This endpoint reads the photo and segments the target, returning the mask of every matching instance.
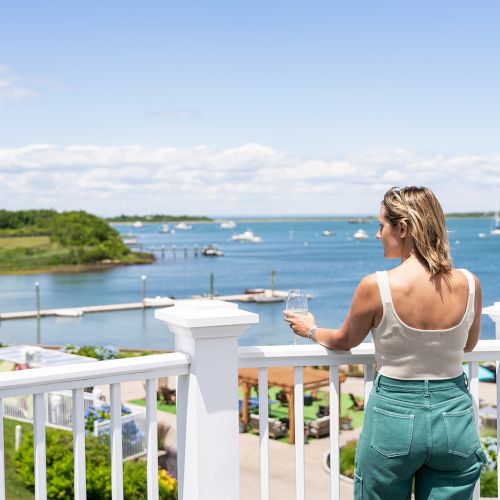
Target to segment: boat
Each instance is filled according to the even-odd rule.
[[[354,233],[353,237],[356,239],[360,240],[364,239],[368,239],[369,237],[365,230],[361,228],[360,228]]]
[[[323,230],[321,234],[323,235],[321,236],[327,236],[327,237],[335,235],[333,234],[335,233],[331,230],[327,229],[328,230]]]
[[[287,299],[286,298],[276,295],[269,291],[264,292],[266,293],[256,294],[254,297],[254,301],[257,303],[270,303],[283,302]]]
[[[215,245],[211,244],[203,248],[201,252],[202,255],[207,256],[213,257],[214,256],[224,256],[224,252],[221,250]]]
[[[135,221],[132,225],[132,227],[137,228],[141,228],[145,225],[140,221]]]
[[[483,238],[487,235],[483,232],[479,232],[481,233],[478,233],[478,236],[479,238]]]
[[[361,217],[352,217],[348,219],[348,223],[353,224],[363,224],[368,223],[371,221],[367,218]]]
[[[500,235],[500,216],[498,210],[495,213],[495,215],[493,225],[491,231],[490,229],[490,234],[493,235],[497,236]]]
[[[137,239],[133,237],[128,237],[130,238],[125,238],[123,239],[123,243],[126,245],[135,245],[139,242],[138,241]]]
[[[250,229],[247,229],[246,231],[240,234],[233,235],[231,238],[232,241],[248,242],[253,243],[262,243],[263,239],[259,236],[255,235]]]
[[[220,224],[220,228],[223,229],[234,229],[236,226],[237,225],[235,221],[229,220],[230,221],[225,221]]]
[[[173,231],[170,228],[169,224],[163,224],[162,227],[159,232],[165,234],[171,233]]]
[[[263,294],[265,291],[265,289],[263,288],[248,288],[244,290],[244,294]]]
[[[181,230],[190,230],[192,229],[192,225],[189,225],[184,222],[181,222],[176,225],[175,226],[176,229]]]

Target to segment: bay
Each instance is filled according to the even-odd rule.
[[[123,234],[133,233],[145,250],[156,248],[157,261],[153,265],[121,267],[106,271],[71,274],[13,275],[0,277],[0,313],[35,309],[35,281],[40,283],[42,308],[71,307],[141,301],[141,275],[147,276],[146,293],[147,297],[164,296],[183,298],[208,292],[210,272],[214,272],[216,292],[221,295],[242,293],[245,288],[270,287],[271,270],[276,270],[276,289],[302,288],[314,294],[309,306],[321,326],[339,327],[348,310],[355,287],[366,274],[396,266],[398,261],[384,260],[381,246],[374,236],[377,229],[375,222],[355,225],[342,221],[301,221],[286,220],[278,222],[267,221],[239,223],[235,230],[222,230],[218,224],[194,224],[192,230],[166,234],[160,234],[161,224],[146,224],[141,229],[122,224],[114,226]],[[109,344],[121,347],[158,348],[173,348],[173,336],[154,316],[154,309],[85,315],[79,318],[49,318],[0,322],[0,343],[78,344]],[[489,236],[490,220],[485,218],[471,219],[448,219],[448,228],[455,267],[465,267],[478,275],[482,285],[484,306],[500,300],[499,261],[500,237]],[[238,307],[260,314],[260,324],[251,327],[240,340],[240,345],[264,345],[293,343],[289,327],[282,320],[283,303],[266,304],[244,303]],[[226,254],[222,257],[193,257],[194,245],[202,246],[216,243]],[[230,241],[230,236],[248,228],[263,238],[263,244],[253,244]],[[482,320],[481,339],[494,338],[494,323],[484,314]],[[355,240],[352,235],[361,226],[369,235],[368,240]],[[322,236],[322,230],[331,229],[335,234],[329,237]],[[163,258],[159,250],[163,244],[166,250]],[[171,249],[172,245],[176,246],[175,257]],[[486,233],[485,237],[479,238],[478,233]],[[184,257],[184,247],[189,253]]]

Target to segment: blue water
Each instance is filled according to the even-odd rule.
[[[141,275],[147,275],[147,297],[170,296],[185,298],[208,291],[210,272],[215,273],[215,291],[221,295],[239,293],[250,287],[270,287],[271,270],[277,271],[277,289],[302,288],[315,295],[309,306],[320,325],[336,327],[341,324],[348,310],[351,297],[357,283],[366,274],[395,266],[399,262],[384,260],[380,243],[374,238],[376,223],[353,225],[346,222],[290,222],[241,223],[235,230],[223,230],[214,224],[198,224],[190,231],[178,231],[174,234],[159,234],[160,224],[150,224],[138,229],[128,226],[116,226],[121,233],[133,232],[145,248],[177,245],[176,256],[168,250],[163,258],[157,251],[157,260],[153,265],[122,267],[107,271],[90,273],[17,276],[0,276],[0,312],[7,312],[35,309],[35,281],[40,283],[42,308],[66,307],[139,301],[141,296]],[[0,342],[8,343],[85,344],[110,344],[125,347],[173,348],[173,337],[161,323],[154,319],[154,309],[86,315],[79,318],[49,318],[0,322]],[[489,236],[490,221],[486,219],[450,219],[448,223],[452,253],[456,267],[465,267],[477,274],[482,284],[484,306],[500,300],[500,237]],[[283,304],[248,304],[239,307],[260,314],[260,323],[250,328],[240,340],[241,345],[279,344],[292,342],[290,330],[282,320]],[[226,254],[221,258],[194,257],[192,249],[196,245],[202,246],[215,242]],[[229,241],[231,234],[244,231],[248,227],[263,238],[263,244],[246,244]],[[494,338],[494,323],[483,315],[481,338]],[[371,237],[359,242],[351,237],[358,227],[363,227]],[[320,232],[325,229],[335,230],[335,236],[325,238]],[[188,257],[184,257],[184,245],[189,249]],[[485,238],[477,237],[480,232],[487,233]]]

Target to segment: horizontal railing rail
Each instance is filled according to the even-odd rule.
[[[184,375],[188,373],[191,360],[188,354],[177,352],[172,353],[93,362],[62,366],[32,369],[12,372],[3,372],[0,381],[0,398],[19,395],[50,392],[67,389],[74,389],[100,385],[111,384],[165,376]]]
[[[318,344],[310,345],[287,345],[265,346],[249,346],[239,347],[239,368],[252,368],[282,366],[306,366],[364,364],[375,364],[374,351],[374,345],[370,343],[363,343],[349,351],[331,350]],[[473,352],[465,353],[464,362],[479,361],[500,361],[500,340],[480,340]]]

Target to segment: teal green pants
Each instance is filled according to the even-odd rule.
[[[474,487],[486,458],[481,449],[474,417],[473,404],[464,376],[443,380],[399,380],[377,375],[372,391],[365,409],[365,419],[357,450],[355,465],[355,500],[403,500],[411,498],[412,483],[415,482],[415,500],[431,499],[436,500],[468,500],[472,498]]]

